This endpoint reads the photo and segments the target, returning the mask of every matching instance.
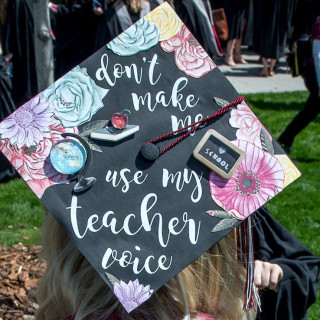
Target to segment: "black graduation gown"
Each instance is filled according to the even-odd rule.
[[[241,37],[241,30],[244,23],[247,15],[248,5],[249,5],[248,0],[239,0],[235,1],[231,0],[223,0],[223,4],[225,11],[228,25],[229,33],[229,39],[240,39]]]
[[[7,19],[4,27],[3,40],[3,50],[5,54],[11,52],[13,55],[12,61],[13,65],[12,92],[12,97],[16,107],[18,107],[32,98],[38,93],[37,86],[37,80],[35,60],[34,41],[34,27],[32,11],[32,4],[31,0],[13,0],[8,2]]]
[[[4,68],[3,61],[3,57],[0,53],[0,121],[4,120],[8,116],[15,111],[15,107],[11,95],[11,82],[10,78],[6,72]],[[15,177],[17,173],[15,169],[4,155],[0,151],[0,182],[4,182],[9,180]]]
[[[258,314],[257,320],[301,320],[307,318],[307,309],[316,299],[320,274],[320,258],[313,255],[311,251],[304,246],[287,230],[276,220],[270,215],[266,208],[261,207],[255,214],[254,238],[255,250],[255,259],[266,261],[277,264],[283,269],[284,276],[280,284],[278,293],[267,289],[262,290],[260,294],[262,302],[262,312]]]
[[[297,1],[294,13],[293,14],[292,23],[293,33],[290,40],[292,42],[296,40],[303,34],[310,35],[312,27],[316,19],[320,14],[320,0],[307,0],[309,1],[301,0],[295,0]]]
[[[211,6],[209,1],[189,0],[180,0],[174,2],[174,6],[176,11],[180,18],[210,56],[221,56],[218,49],[216,41],[214,35],[212,25],[213,23],[211,19]]]
[[[248,0],[247,10],[246,15],[246,19],[245,28],[243,33],[242,44],[247,45],[250,47],[252,47],[253,34],[254,22],[254,0]]]
[[[54,20],[52,28],[56,39],[54,42],[55,68],[55,79],[59,78],[90,56],[94,51],[94,41],[98,22],[100,17],[95,15],[93,12],[93,5],[91,0],[73,0],[64,5],[58,5],[58,12],[54,16]]]
[[[288,32],[291,25],[293,12],[296,0],[254,0],[254,17],[253,40],[253,50],[263,57],[268,58],[278,59],[283,56],[286,48]]]
[[[243,34],[242,43],[250,46],[252,45],[254,15],[253,8],[253,0],[241,0],[237,1],[227,0],[211,0],[211,2],[213,9],[224,8],[226,13],[226,17],[228,22],[229,35],[229,39],[240,39],[241,35],[241,29],[244,22],[245,22],[245,26]]]

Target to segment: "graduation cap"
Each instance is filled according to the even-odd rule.
[[[23,178],[61,225],[68,235],[129,312],[147,300],[158,289],[299,176],[300,173],[282,149],[252,112],[244,99],[236,91],[168,4],[166,2],[147,15],[85,61],[58,80],[48,88],[18,109],[0,124],[0,149],[12,163]]]

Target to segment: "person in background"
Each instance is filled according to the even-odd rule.
[[[291,25],[292,17],[295,6],[295,0],[261,0],[257,1],[254,1],[254,15],[253,38],[253,50],[262,57],[263,68],[259,74],[260,76],[264,77],[273,76],[275,72],[275,65],[278,59],[284,55],[287,44],[287,37],[289,29]]]
[[[56,39],[54,43],[55,69],[55,78],[57,79],[69,71],[74,67],[79,64],[91,55],[94,51],[94,40],[97,30],[97,25],[103,10],[99,1],[92,2],[92,0],[64,0],[63,3],[58,5],[49,1],[49,7],[52,12],[54,22],[52,27],[54,35]]]
[[[95,44],[95,50],[97,50],[107,43],[112,40],[141,18],[159,5],[163,3],[163,0],[137,0],[119,1],[107,0],[107,7],[104,12],[103,18],[100,21],[97,32]],[[222,56],[219,52],[213,31],[212,24],[210,3],[208,0],[204,1],[190,0],[177,0],[173,2],[169,1],[170,4],[174,6],[175,10],[181,19],[210,56]]]
[[[93,12],[97,15],[99,16],[103,15],[104,1],[101,3],[101,2],[97,0],[93,0]]]
[[[257,315],[257,320],[306,320],[308,308],[316,301],[320,276],[320,258],[316,256],[307,248],[302,244],[286,229],[273,217],[265,207],[260,207],[254,214],[254,223],[253,234],[255,249],[255,282],[258,288],[261,301],[261,308]],[[269,286],[259,284],[267,283],[270,275]],[[264,277],[259,282],[259,273]],[[276,280],[280,276],[281,282]]]
[[[315,68],[317,80],[318,88],[318,97],[320,97],[320,17],[318,17],[316,24],[315,24],[311,35],[313,40],[312,51]]]
[[[212,12],[211,5],[209,0],[197,1],[199,0],[175,0],[173,3],[176,12],[180,18],[194,36],[209,55],[211,57],[220,57],[222,54],[218,47],[217,41],[214,34],[213,29],[213,25]]]
[[[3,51],[6,56],[12,56],[12,97],[16,108],[28,101],[38,93],[36,67],[35,62],[34,39],[34,28],[32,4],[31,0],[8,0],[7,17],[4,25],[3,36]]]
[[[224,8],[226,15],[228,24],[229,32],[229,37],[227,41],[226,48],[226,52],[224,60],[227,65],[235,67],[236,63],[243,64],[247,63],[241,54],[241,49],[243,34],[246,24],[249,2],[248,0],[241,0],[237,1],[227,0],[213,2]]]
[[[97,50],[112,40],[136,22],[141,18],[159,5],[163,3],[163,0],[133,0],[123,1],[105,0],[106,4],[103,15],[99,22],[97,29],[94,48]]]
[[[0,4],[0,121],[4,120],[8,116],[16,109],[11,95],[12,87],[10,75],[10,55],[3,56],[2,45],[2,37],[3,27],[5,23],[7,16],[8,0],[3,0]],[[0,154],[0,182],[6,182],[10,180],[18,175],[15,169],[1,151]]]
[[[312,27],[311,31],[312,49],[311,55],[306,65],[302,76],[303,76],[306,86],[310,94],[306,102],[304,107],[289,124],[279,137],[278,141],[287,152],[290,152],[295,138],[308,124],[316,118],[320,111],[320,17],[317,17],[316,21]],[[312,11],[317,12],[320,16],[320,5],[318,1],[318,11]]]

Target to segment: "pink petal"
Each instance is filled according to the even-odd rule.
[[[161,48],[167,52],[171,52],[174,51],[174,47],[169,41],[168,41],[161,42]]]
[[[237,169],[236,173],[223,186],[222,178],[217,177],[215,173],[211,173],[209,177],[210,190],[213,200],[220,206],[234,215],[237,219],[242,219],[246,217],[265,203],[275,195],[275,190],[282,190],[284,181],[284,172],[278,160],[272,155],[264,151],[248,141],[237,140],[232,142],[245,152],[245,158]],[[243,179],[253,179],[251,186],[245,187],[242,183]],[[256,184],[255,180],[259,180],[259,184]]]

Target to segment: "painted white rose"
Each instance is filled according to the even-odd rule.
[[[59,119],[64,127],[75,127],[91,120],[92,116],[101,108],[104,106],[102,99],[107,95],[109,90],[100,87],[96,85],[92,78],[89,77],[86,68],[81,68],[77,66],[53,84],[41,94],[46,98],[53,110],[55,117]]]
[[[131,56],[141,51],[149,50],[149,49],[158,44],[160,33],[159,29],[156,25],[145,18],[143,18],[129,28],[108,44],[107,47],[115,53],[121,56]]]

